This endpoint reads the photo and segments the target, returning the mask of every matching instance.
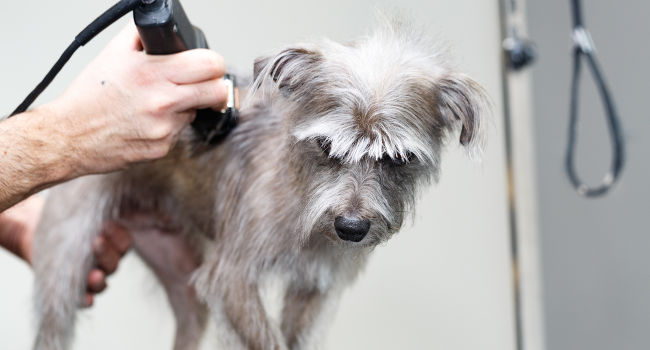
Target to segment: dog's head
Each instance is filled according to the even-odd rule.
[[[352,44],[344,45],[329,41],[286,48],[276,55],[256,60],[254,85],[259,89],[271,89],[277,94],[276,103],[286,118],[286,131],[292,145],[288,157],[298,191],[303,197],[302,228],[302,242],[315,234],[323,234],[335,242],[353,246],[373,246],[387,239],[401,227],[406,212],[411,210],[418,189],[438,176],[441,150],[451,134],[474,155],[481,149],[486,99],[483,89],[473,80],[449,68],[441,53],[427,44],[422,35],[398,25],[393,25]]]

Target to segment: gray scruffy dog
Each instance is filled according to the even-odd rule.
[[[325,309],[331,309],[343,289],[354,280],[374,248],[400,230],[406,213],[410,212],[419,189],[438,177],[441,151],[449,134],[471,150],[480,148],[486,96],[476,82],[450,68],[442,53],[415,31],[395,23],[347,46],[329,41],[287,47],[273,56],[256,60],[254,80],[241,113],[240,124],[219,147],[197,150],[191,128],[185,130],[177,146],[163,159],[111,174],[83,177],[53,189],[38,233],[34,253],[35,285],[38,332],[35,349],[69,349],[77,307],[83,299],[85,278],[92,265],[91,241],[106,221],[117,221],[131,230],[135,249],[163,284],[178,323],[174,349],[196,349],[209,314],[216,320],[225,349],[303,349],[317,346]],[[280,277],[284,282],[284,304],[278,324],[271,321],[261,301],[260,284],[268,276]]]

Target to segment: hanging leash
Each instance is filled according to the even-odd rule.
[[[620,127],[619,118],[610,93],[595,56],[595,49],[590,33],[584,26],[581,8],[580,0],[571,0],[571,5],[573,17],[573,30],[572,34],[573,44],[573,73],[572,77],[569,122],[569,131],[565,162],[566,170],[570,181],[578,194],[587,197],[597,197],[606,194],[620,177],[624,162],[624,145]],[[579,83],[582,66],[583,57],[595,80],[605,110],[612,148],[612,156],[610,169],[603,178],[600,185],[593,187],[586,185],[578,176],[575,169],[575,152],[577,138]]]

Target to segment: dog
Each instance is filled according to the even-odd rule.
[[[221,344],[227,349],[308,349],[314,347],[327,322],[324,311],[332,308],[346,286],[355,280],[374,248],[398,232],[413,207],[419,190],[439,178],[441,153],[447,144],[459,142],[473,155],[481,150],[489,102],[480,84],[452,68],[445,54],[411,26],[395,22],[347,45],[326,40],[287,47],[270,56],[256,60],[250,89],[240,92],[245,105],[240,114],[240,123],[220,145],[212,148],[199,147],[191,128],[184,129],[176,146],[164,158],[110,174],[85,176],[51,190],[34,245],[35,295],[38,328],[34,349],[68,349],[72,338],[77,308],[83,298],[86,275],[93,264],[91,242],[106,221],[117,221],[132,233],[134,249],[153,271],[165,289],[176,319],[175,349],[197,349],[209,315],[217,322]],[[263,280],[272,276],[284,282],[284,303],[278,325],[271,321],[259,295]]]

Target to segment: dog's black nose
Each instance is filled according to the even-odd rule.
[[[370,221],[367,219],[362,219],[355,217],[351,217],[337,216],[335,219],[334,225],[338,236],[342,239],[348,241],[356,242],[360,242],[364,238],[368,232],[370,227]]]

